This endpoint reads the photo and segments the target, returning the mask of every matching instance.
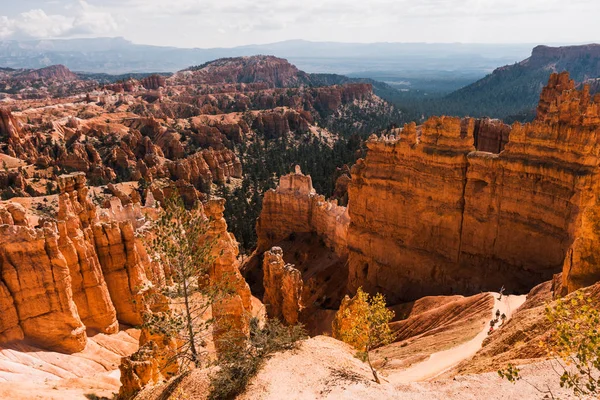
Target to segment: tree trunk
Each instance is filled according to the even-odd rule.
[[[370,359],[369,351],[368,350],[366,351],[367,361],[369,366],[371,370],[374,377],[375,382],[379,384],[381,383],[379,378],[378,377],[377,372],[372,365]]]
[[[184,278],[183,281],[184,294],[183,292],[186,312],[186,323],[188,331],[189,340],[190,348],[192,359],[196,368],[200,368],[200,359],[199,359],[195,343],[194,331],[193,326],[193,320],[190,309],[189,302],[188,283],[186,278]]]

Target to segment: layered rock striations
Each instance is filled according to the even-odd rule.
[[[422,126],[407,125],[394,136],[370,139],[366,159],[353,167],[349,195],[349,290],[360,287],[385,293],[392,302],[415,299],[427,295],[460,293],[468,294],[497,289],[504,285],[512,291],[525,292],[536,284],[549,279],[565,265],[564,277],[570,290],[600,278],[591,253],[596,238],[591,227],[596,219],[596,204],[598,161],[599,102],[590,100],[587,90],[577,92],[566,74],[552,76],[542,95],[537,120],[527,125],[515,124],[508,134],[508,140],[499,154],[474,150],[475,132],[482,133],[475,120],[443,117],[430,119]],[[506,130],[501,127],[493,146],[484,146],[491,150],[502,149]]]
[[[57,228],[55,224],[48,222],[41,228],[6,224],[0,225],[0,269],[1,275],[0,290],[2,297],[0,307],[3,311],[2,321],[0,325],[0,338],[5,342],[26,339],[39,346],[62,352],[73,352],[82,350],[86,343],[85,327],[80,318],[73,298],[70,273],[67,261],[59,249]]]
[[[243,265],[245,276],[252,288],[253,294],[263,298],[268,313],[287,323],[303,322],[311,334],[321,334],[330,330],[330,321],[333,310],[338,308],[341,300],[346,293],[347,279],[347,237],[349,221],[346,208],[337,205],[337,201],[328,201],[313,190],[311,177],[303,174],[297,166],[295,172],[281,177],[278,187],[265,193],[262,211],[257,223],[258,244],[255,252]]]
[[[257,252],[262,253],[280,241],[286,238],[293,233],[314,233],[322,237],[327,246],[331,247],[337,255],[344,256],[347,252],[347,229],[350,222],[345,207],[338,206],[336,201],[330,202],[323,196],[316,193],[312,185],[311,177],[303,174],[298,166],[295,172],[281,177],[278,187],[266,192],[263,201],[263,208],[257,223],[257,231],[258,239]]]
[[[71,277],[71,286],[75,303],[81,319],[88,330],[106,333],[116,333],[118,329],[118,323],[115,309],[110,296],[96,251],[90,219],[94,217],[95,209],[89,202],[85,185],[85,176],[71,192],[65,192],[59,196],[59,213],[58,217],[59,247],[67,262]],[[64,175],[60,182],[65,182]]]
[[[215,240],[213,251],[214,261],[210,270],[210,284],[221,285],[225,284],[230,293],[212,305],[212,313],[215,323],[213,330],[213,337],[216,349],[220,352],[225,350],[238,340],[245,338],[249,333],[249,324],[252,307],[252,296],[248,285],[240,273],[240,264],[238,260],[239,251],[237,242],[232,234],[227,231],[227,225],[223,215],[225,207],[225,199],[217,198],[208,201],[204,206],[204,211],[210,222],[210,228],[208,234],[210,240]]]
[[[37,227],[32,226],[23,208],[16,203],[9,203],[0,209],[0,306],[5,315],[0,323],[0,344],[24,339],[44,348],[70,353],[83,350],[86,344],[86,333],[117,333],[119,322],[132,325],[140,324],[144,307],[141,296],[150,283],[146,275],[148,257],[140,248],[134,235],[134,224],[139,224],[142,217],[132,204],[125,207],[118,208],[99,213],[88,197],[85,174],[62,175],[58,181],[60,190],[57,219],[41,218]]]
[[[263,264],[263,271],[264,275],[263,282],[265,290],[263,298],[267,313],[270,318],[277,318],[291,325],[298,323],[299,319],[299,315],[303,308],[302,301],[303,282],[301,274],[293,265],[284,262],[282,249],[278,247],[273,247],[272,249],[264,253]]]

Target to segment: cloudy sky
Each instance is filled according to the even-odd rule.
[[[227,47],[254,43],[259,44],[291,39],[302,39],[316,41],[372,42],[460,42],[483,43],[577,43],[600,41],[598,22],[600,0],[295,0],[0,0],[0,39],[57,38],[122,36],[136,43],[185,47]]]

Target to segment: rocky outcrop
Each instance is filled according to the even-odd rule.
[[[538,283],[549,279],[565,265],[564,279],[571,282],[570,290],[599,278],[597,269],[589,257],[591,248],[596,239],[589,234],[595,211],[598,165],[596,134],[599,126],[598,103],[591,101],[585,90],[579,93],[564,75],[554,75],[542,95],[538,117],[533,123],[513,126],[503,151],[498,155],[474,150],[475,120],[448,117],[432,118],[419,128],[409,124],[389,137],[370,139],[366,159],[353,167],[349,195],[349,214],[351,222],[348,234],[349,258],[349,290],[360,287],[385,293],[391,302],[415,299],[423,296],[455,293],[468,294],[497,289],[503,285],[515,292],[525,292]]]
[[[147,329],[143,329],[139,338],[140,347],[136,352],[129,356],[122,358],[119,367],[121,375],[121,386],[119,390],[118,398],[123,400],[132,398],[143,388],[147,385],[152,385],[169,379],[176,375],[179,371],[179,365],[176,356],[179,346],[176,339],[158,334],[152,334]]]
[[[105,323],[97,327],[93,323],[92,328],[116,330],[115,311],[118,320],[122,323],[130,325],[139,325],[142,321],[143,302],[141,295],[150,283],[144,272],[149,269],[147,256],[140,255],[140,245],[135,236],[135,230],[142,216],[133,210],[133,205],[128,206],[129,212],[122,210],[120,200],[117,209],[97,215],[96,208],[88,198],[85,175],[80,173],[59,177],[59,186],[62,192],[60,199],[59,219],[65,222],[65,250],[72,254],[72,248],[68,242],[74,242],[80,249],[78,260],[72,268],[76,282],[81,282],[82,312],[100,315]],[[112,315],[113,325],[108,324]]]
[[[474,146],[479,151],[489,152],[497,154],[502,151],[509,140],[510,126],[497,119],[481,118],[483,119],[476,119],[473,133],[474,139]]]
[[[0,139],[6,143],[6,148],[2,150],[4,153],[14,157],[33,161],[38,155],[38,151],[34,143],[27,139],[23,133],[20,125],[9,109],[0,107]]]
[[[244,275],[250,284],[254,295],[262,297],[269,313],[289,323],[296,321],[303,323],[311,334],[322,334],[330,331],[330,323],[333,310],[338,308],[341,300],[346,293],[347,279],[347,237],[349,221],[346,208],[337,205],[336,201],[327,201],[313,189],[311,177],[301,173],[297,166],[295,172],[281,177],[278,187],[265,193],[262,211],[257,223],[258,244],[256,250],[243,266]]]
[[[113,221],[94,224],[92,228],[99,260],[101,265],[106,283],[117,313],[117,317],[122,323],[130,325],[138,325],[142,323],[142,313],[144,309],[141,295],[146,290],[149,283],[145,273],[145,268],[137,248],[134,228],[131,221]]]
[[[575,60],[585,58],[585,57],[593,59],[600,58],[600,44],[586,44],[588,45],[572,46],[568,46],[552,47],[543,45],[539,45],[533,48],[531,56],[527,61],[533,66],[543,66],[563,60]],[[599,76],[591,71],[589,71],[589,76]]]
[[[63,65],[54,65],[42,68],[25,72],[17,76],[19,80],[30,81],[37,81],[41,80],[48,81],[59,81],[64,82],[77,80],[78,79],[77,75],[72,72],[66,67]]]
[[[311,177],[303,174],[297,165],[295,172],[281,177],[278,187],[270,190],[265,193],[263,201],[263,208],[257,223],[257,231],[258,239],[257,252],[261,253],[293,233],[313,232],[322,237],[327,246],[331,247],[339,255],[347,255],[347,231],[350,221],[345,207],[338,206],[336,201],[330,202],[326,201],[324,196],[318,195],[313,188]]]
[[[167,164],[171,175],[171,179],[175,180],[182,179],[193,184],[196,188],[201,188],[213,181],[220,183],[224,183],[228,178],[233,177],[240,178],[242,174],[241,163],[234,153],[227,149],[219,150],[213,150],[212,148],[200,151],[184,159],[179,160]]]
[[[239,253],[238,244],[233,235],[227,231],[227,225],[223,216],[225,199],[216,198],[208,201],[204,206],[204,212],[211,222],[208,235],[216,241],[213,250],[214,261],[210,271],[210,278],[211,284],[218,285],[226,284],[231,291],[229,295],[212,305],[212,312],[215,323],[213,330],[213,338],[218,352],[226,351],[233,345],[247,337],[249,330],[250,313],[252,309],[250,288],[242,276],[239,269],[240,265],[237,257]]]
[[[299,315],[303,307],[301,300],[303,288],[303,283],[301,273],[293,265],[284,263],[282,249],[278,247],[274,247],[269,251],[265,252],[263,257],[263,272],[264,274],[263,283],[265,291],[263,298],[267,313],[270,318],[277,318],[290,325],[298,323],[299,319]]]
[[[313,122],[310,117],[295,111],[288,111],[284,112],[282,111],[263,112],[259,113],[253,121],[252,128],[269,140],[283,137],[290,132],[301,134],[308,132],[309,128],[309,124]]]
[[[81,319],[88,330],[93,332],[114,333],[118,332],[118,323],[116,313],[104,277],[94,244],[93,232],[89,222],[94,218],[95,208],[89,201],[87,197],[87,188],[85,184],[85,176],[77,175],[72,178],[79,178],[72,190],[68,192],[63,192],[59,197],[58,227],[59,233],[59,248],[66,260],[69,268],[74,301]],[[63,188],[68,185],[65,181],[71,178],[63,176],[59,182]]]
[[[157,74],[154,74],[141,79],[140,83],[144,86],[145,89],[150,90],[157,90],[162,87],[166,87],[166,81],[165,77],[162,76]]]
[[[252,84],[264,83],[268,87],[288,87],[297,86],[308,81],[308,76],[286,60],[272,56],[255,56],[251,57],[224,58],[207,63],[199,67],[194,67],[184,71],[179,72],[168,80],[178,82],[191,82],[199,84],[254,83]]]
[[[119,200],[115,198],[119,205],[98,213],[89,198],[85,174],[62,175],[58,180],[60,190],[57,219],[41,218],[37,229],[31,226],[25,209],[15,202],[0,207],[0,308],[5,316],[0,323],[0,344],[25,339],[43,348],[70,353],[83,350],[86,344],[86,333],[117,333],[119,322],[132,325],[141,324],[141,314],[145,308],[143,294],[149,285],[145,272],[153,270],[146,253],[134,236],[134,232],[144,221],[139,204],[122,207]]]
[[[4,311],[0,328],[0,337],[4,343],[24,338],[41,347],[63,352],[71,353],[83,350],[86,343],[85,327],[80,318],[73,298],[70,273],[67,261],[59,249],[57,228],[55,224],[47,221],[42,228],[36,229],[30,227],[5,224],[0,226],[0,308]]]
[[[369,95],[372,94],[372,85],[370,84],[356,83],[358,84],[349,84],[338,86],[317,88],[316,93],[315,101],[314,105],[315,109],[321,112],[332,112],[338,109],[343,104],[351,103],[357,100],[362,100]]]

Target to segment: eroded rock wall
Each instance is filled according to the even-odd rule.
[[[331,202],[326,200],[324,196],[316,194],[313,188],[311,177],[303,174],[297,166],[295,172],[281,177],[278,187],[266,192],[263,201],[263,208],[257,223],[257,232],[258,238],[257,253],[261,253],[269,249],[275,244],[286,238],[293,233],[316,233],[320,235],[327,245],[333,249],[340,256],[347,255],[347,231],[349,223],[346,207],[338,206],[336,201]]]
[[[0,324],[0,342],[9,342],[24,339],[45,348],[69,353],[83,350],[87,341],[85,327],[80,318],[73,298],[70,273],[67,261],[59,249],[57,228],[55,223],[48,222],[41,228],[6,224],[0,225],[0,308],[3,312]]]
[[[300,313],[303,308],[302,302],[303,282],[301,272],[283,260],[283,252],[281,248],[277,247],[273,247],[272,249],[264,253],[263,264],[263,271],[264,275],[263,282],[265,290],[263,298],[267,313],[270,318],[277,318],[290,325],[298,323]]]
[[[210,222],[209,237],[216,241],[213,251],[214,262],[210,271],[210,280],[212,284],[220,285],[225,284],[231,292],[224,298],[212,305],[212,313],[215,323],[213,330],[213,337],[217,351],[221,352],[227,350],[232,346],[246,338],[249,333],[249,322],[252,309],[250,288],[240,273],[240,264],[238,260],[239,248],[234,235],[227,231],[227,225],[223,215],[225,207],[225,200],[221,198],[213,198],[204,205],[204,211]]]
[[[113,198],[117,204],[99,214],[89,198],[84,173],[60,176],[57,183],[61,191],[56,219],[41,218],[37,226],[33,226],[24,208],[17,203],[10,202],[0,206],[0,307],[4,315],[0,323],[0,344],[25,339],[41,347],[68,353],[82,351],[87,342],[86,333],[116,333],[119,322],[132,325],[140,324],[143,309],[142,292],[151,285],[145,274],[149,260],[133,233],[143,219],[139,204],[122,207],[119,199]]]
[[[599,269],[592,251],[598,239],[592,226],[597,222],[598,164],[599,98],[592,100],[587,90],[577,91],[566,74],[552,76],[542,95],[537,119],[533,123],[513,125],[501,154],[474,150],[474,133],[479,129],[474,120],[443,117],[431,118],[420,127],[408,125],[394,135],[369,140],[367,158],[354,166],[349,191],[349,214],[351,222],[348,234],[349,260],[349,288],[352,292],[362,285],[368,290],[386,293],[390,301],[411,300],[424,296],[455,293],[470,294],[499,288],[504,284],[510,291],[525,292],[538,283],[549,279],[565,265],[564,286],[571,290],[600,280]],[[496,142],[487,144],[502,147],[503,129],[499,129]]]

